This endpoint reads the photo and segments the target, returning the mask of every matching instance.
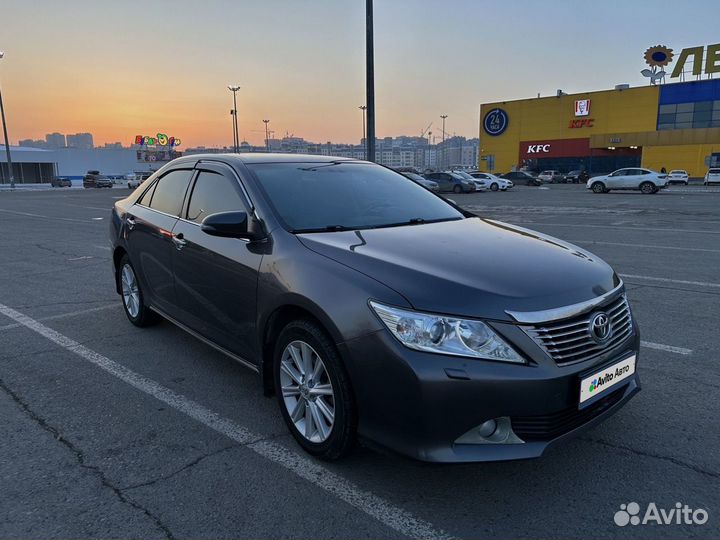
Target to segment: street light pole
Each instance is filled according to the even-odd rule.
[[[265,125],[266,141],[266,152],[270,153],[269,142],[269,136],[268,125],[270,121],[269,119],[264,119],[263,121]]]
[[[374,78],[374,56],[373,33],[373,0],[366,0],[366,95],[367,117],[367,131],[366,142],[367,154],[366,159],[371,162],[375,162],[375,111]]]
[[[15,189],[15,183],[14,179],[13,168],[10,150],[9,146],[10,144],[7,131],[7,126],[5,118],[4,108],[2,98],[2,93],[0,89],[0,115],[2,120],[3,132],[9,175],[10,185],[11,189]],[[0,59],[4,58],[4,52],[0,51]]]
[[[449,115],[441,115],[442,123],[442,143],[443,147],[442,154],[442,164],[443,168],[447,168],[446,158],[445,137],[445,121],[448,116]]]
[[[367,151],[366,128],[366,111],[367,107],[364,105],[358,108],[362,110],[363,126],[363,139],[364,155],[363,159],[367,161]]]
[[[239,85],[228,85],[228,89],[233,93],[233,109],[232,113],[233,119],[234,150],[235,153],[239,153],[239,136],[237,116],[237,108],[236,95],[237,91],[241,88]]]

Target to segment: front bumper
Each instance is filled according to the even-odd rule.
[[[637,372],[582,410],[578,410],[580,378],[600,367],[620,360],[630,354],[638,354],[639,336],[635,325],[631,337],[610,354],[568,366],[559,366],[535,345],[522,330],[511,324],[493,323],[493,327],[529,359],[529,365],[521,365],[433,354],[410,350],[403,346],[385,329],[342,344],[341,349],[353,382],[359,414],[358,434],[383,446],[420,460],[435,462],[467,462],[523,459],[539,457],[550,447],[599,423],[617,411],[641,389]],[[456,439],[486,421],[501,417],[510,417],[514,431],[525,434],[524,442],[515,444],[457,444]],[[546,432],[536,427],[548,425]]]

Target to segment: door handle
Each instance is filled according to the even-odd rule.
[[[182,249],[187,243],[187,242],[184,238],[184,237],[183,233],[179,233],[175,235],[173,235],[172,240],[177,250],[182,250]]]
[[[126,224],[127,224],[129,229],[131,229],[135,226],[136,222],[133,216],[129,215],[127,216],[126,217]]]

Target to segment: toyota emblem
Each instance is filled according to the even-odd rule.
[[[610,320],[607,314],[602,312],[594,315],[591,319],[589,325],[589,331],[594,340],[599,344],[607,341],[612,336],[612,328]]]

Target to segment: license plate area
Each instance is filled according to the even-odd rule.
[[[582,377],[580,381],[579,404],[579,408],[582,409],[599,398],[606,395],[613,389],[617,389],[619,384],[633,376],[636,370],[636,355],[633,354],[619,361],[596,370],[589,375]]]

